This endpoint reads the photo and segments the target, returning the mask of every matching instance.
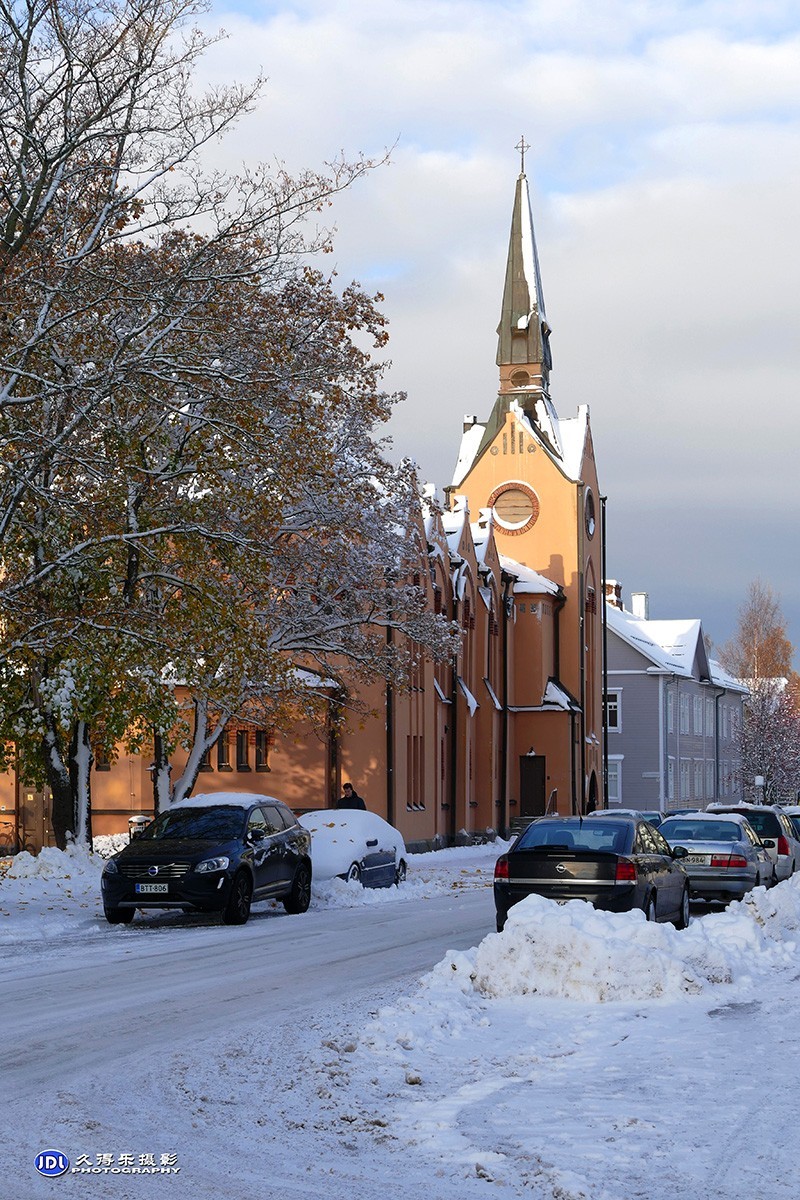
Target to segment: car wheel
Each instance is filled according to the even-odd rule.
[[[282,902],[286,911],[291,914],[302,914],[308,910],[311,897],[311,872],[307,865],[301,864],[296,871],[289,894],[284,898]]]
[[[245,871],[239,871],[234,877],[229,897],[223,913],[223,922],[232,925],[242,925],[246,923],[250,915],[252,899],[252,882]]]
[[[654,922],[657,920],[656,911],[656,903],[654,895],[651,893],[646,902],[644,909],[647,922]]]
[[[689,923],[690,915],[690,899],[688,887],[685,887],[683,892],[678,916],[675,922],[676,927],[679,931],[686,929]]]
[[[131,908],[109,907],[104,907],[104,914],[107,921],[111,924],[128,924],[132,922],[135,914],[135,909]]]
[[[405,881],[407,873],[407,865],[405,861],[401,859],[395,871],[395,884],[398,885]]]
[[[352,863],[345,877],[348,882],[352,881],[359,882],[361,881],[361,869],[358,863]]]

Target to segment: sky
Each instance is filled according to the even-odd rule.
[[[532,146],[526,158],[554,359],[551,392],[561,417],[589,403],[602,491],[608,496],[608,574],[630,591],[646,591],[653,618],[699,617],[717,647],[731,636],[750,582],[759,577],[779,593],[792,642],[800,645],[800,569],[795,458],[800,444],[800,337],[795,296],[800,270],[800,7],[795,0],[407,0],[214,0],[207,24],[229,34],[205,59],[203,82],[268,77],[259,105],[213,154],[232,169],[244,160],[284,161],[292,169],[318,166],[340,153],[391,157],[335,204],[336,267],[343,282],[353,278],[383,295],[391,333],[387,387],[408,393],[390,424],[395,453],[414,457],[424,480],[450,484],[465,413],[487,419],[497,391],[496,341],[520,136]]]
[[[800,1031],[788,1016],[799,1002],[800,875],[720,910],[696,909],[686,931],[646,921],[642,912],[606,914],[577,899],[564,905],[533,895],[512,909],[503,934],[488,931],[466,950],[450,949],[424,977],[394,972],[387,954],[377,984],[368,949],[377,923],[395,931],[401,959],[416,921],[430,929],[443,903],[493,915],[491,879],[497,844],[411,856],[407,883],[371,893],[354,883],[316,886],[311,911],[293,918],[262,902],[246,927],[233,929],[202,915],[139,913],[131,926],[107,926],[99,902],[100,864],[81,848],[18,856],[0,884],[0,980],[9,999],[3,1055],[12,1102],[5,1108],[5,1171],[25,1200],[161,1200],[215,1200],[223,1194],[241,1200],[384,1200],[388,1192],[431,1200],[615,1200],[620,1196],[658,1200],[700,1196],[712,1200],[793,1200],[797,1193],[796,1074]],[[287,997],[271,979],[272,949],[291,927],[295,959],[311,959],[325,940],[325,957]],[[37,1176],[34,1161],[47,1148],[69,1159],[69,1168],[56,1180]],[[134,1014],[125,986],[140,988],[145,979],[149,1012]],[[132,1173],[163,1157],[176,1173],[167,1178]]]

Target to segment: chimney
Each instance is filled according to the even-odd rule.
[[[463,419],[463,432],[466,432],[478,423],[477,415],[472,415],[466,414]]]
[[[636,618],[642,620],[649,620],[649,597],[647,592],[633,592],[631,595],[631,611]]]
[[[622,596],[622,586],[620,582],[613,580],[606,580],[605,587],[606,601],[608,605],[613,606],[621,610],[623,609]]]

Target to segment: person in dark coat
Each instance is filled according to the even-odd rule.
[[[345,783],[343,786],[343,796],[337,801],[336,809],[350,809],[366,811],[366,805],[364,801],[355,791],[351,783]]]

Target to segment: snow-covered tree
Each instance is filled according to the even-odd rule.
[[[0,614],[2,618],[0,733],[16,742],[28,771],[53,790],[53,828],[61,845],[69,828],[87,836],[91,746],[110,752],[122,738],[142,748],[155,735],[157,795],[169,800],[167,761],[181,724],[174,683],[187,683],[195,700],[190,738],[205,748],[225,717],[297,697],[297,663],[350,663],[367,672],[396,670],[380,632],[392,622],[444,654],[448,630],[422,612],[419,591],[405,586],[412,493],[406,468],[391,468],[371,430],[387,418],[394,399],[380,391],[380,367],[369,355],[387,336],[376,302],[355,285],[342,289],[308,265],[308,253],[330,248],[329,237],[315,225],[321,209],[372,164],[362,159],[291,179],[281,168],[246,170],[236,178],[204,171],[202,149],[248,109],[259,87],[229,87],[197,98],[192,91],[193,66],[210,41],[187,24],[205,8],[193,0],[0,0],[0,514]]]
[[[754,781],[758,777],[764,778],[763,796],[764,802],[796,801],[800,787],[800,712],[798,678],[793,669],[794,648],[786,634],[786,624],[779,598],[769,584],[757,579],[750,584],[747,597],[740,609],[738,627],[734,636],[720,651],[720,659],[728,670],[748,685],[750,695],[744,706],[743,719],[738,735],[744,796],[750,800],[761,797]]]

